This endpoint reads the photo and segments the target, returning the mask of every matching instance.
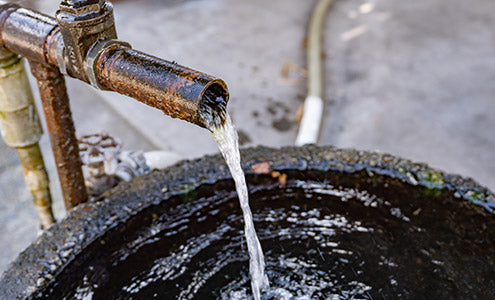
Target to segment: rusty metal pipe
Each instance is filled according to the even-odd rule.
[[[76,137],[64,78],[58,69],[53,68],[34,61],[30,61],[31,70],[37,81],[43,108],[52,146],[66,209],[67,211],[88,199],[81,167],[82,165],[79,154],[78,142]]]
[[[67,210],[86,200],[87,195],[82,174],[77,142],[64,80],[60,71],[101,88],[111,90],[134,98],[146,104],[161,110],[172,117],[179,118],[206,128],[210,120],[204,120],[205,112],[217,111],[222,123],[229,96],[226,84],[222,80],[180,65],[131,49],[127,43],[115,41],[116,36],[111,5],[103,0],[63,1],[57,14],[58,20],[14,4],[0,1],[0,43],[11,51],[26,57],[30,62],[33,74],[37,79],[53,150]],[[87,9],[98,11],[102,14],[93,19],[86,14]],[[88,25],[78,28],[79,23]],[[59,26],[63,26],[64,34]]]
[[[156,108],[173,117],[182,119],[205,128],[205,122],[198,113],[202,105],[218,106],[219,109],[225,109],[229,96],[225,81],[174,63],[154,57],[122,45],[112,44],[96,53],[94,57],[95,63],[92,72],[101,87],[132,97],[139,101]],[[8,49],[33,60],[58,68],[65,69],[64,62],[57,58],[57,49],[64,49],[63,40],[58,26],[55,19],[30,10],[25,9],[0,1],[0,42],[4,43]],[[220,98],[224,98],[224,103],[212,103],[207,98]],[[68,68],[68,75],[77,76]],[[88,81],[86,76],[80,80]],[[63,60],[67,63],[67,57]]]
[[[63,46],[63,40],[57,22],[54,18],[32,10],[22,8],[18,5],[0,0],[0,43],[11,51],[27,58],[31,61],[35,61],[50,65],[59,68],[57,58],[57,50],[59,46]]]
[[[226,106],[228,99],[227,87],[223,80],[211,76],[177,64],[148,55],[118,44],[110,46],[103,50],[96,62],[96,76],[98,82],[102,87],[131,97],[146,104],[161,110],[166,114],[174,118],[179,118],[206,128],[205,120],[199,115],[200,107],[206,99],[205,94],[212,94],[217,97],[221,97],[226,102],[219,104]]]
[[[45,51],[48,49],[45,46],[48,38],[58,25],[55,19],[40,13],[28,9],[22,8],[15,4],[0,2],[0,31],[0,40],[4,46],[13,52],[21,55],[29,59],[45,63],[47,62]],[[56,48],[51,51],[56,51]]]
[[[51,63],[57,59],[57,47],[63,44],[57,21],[53,18],[28,9],[24,9],[15,4],[1,2],[0,7],[0,41],[11,51],[27,57],[30,61],[33,74],[37,78],[48,127],[63,193],[66,209],[70,209],[77,204],[86,200],[87,196],[80,168],[81,164],[79,158],[77,141],[75,137],[68,99],[65,87],[65,81],[58,70],[58,66]],[[41,65],[51,65],[54,67],[47,67]]]

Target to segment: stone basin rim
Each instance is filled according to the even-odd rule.
[[[230,174],[220,154],[208,155],[198,159],[182,161],[171,167],[148,174],[120,184],[93,201],[80,205],[70,212],[66,218],[46,230],[11,263],[0,279],[0,299],[26,299],[32,297],[44,289],[58,273],[84,249],[103,234],[147,208],[175,195],[183,193],[202,185],[230,178]],[[316,170],[352,173],[362,171],[382,176],[396,178],[411,185],[418,185],[433,189],[441,189],[446,188],[452,191],[461,199],[472,202],[482,214],[495,212],[495,194],[472,179],[450,174],[434,169],[423,163],[418,163],[385,153],[336,148],[332,146],[318,146],[310,145],[301,147],[285,147],[278,149],[261,146],[241,150],[243,169],[249,174],[253,174],[251,167],[257,163],[269,161],[271,170]]]

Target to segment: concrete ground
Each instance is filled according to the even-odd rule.
[[[326,80],[325,115],[319,143],[368,150],[379,150],[423,162],[446,171],[471,177],[495,191],[495,60],[495,2],[490,0],[429,0],[405,1],[383,0],[337,0],[329,15],[324,36]],[[122,0],[114,4],[119,38],[130,42],[134,48],[171,60],[223,78],[229,86],[231,94],[230,110],[244,146],[259,145],[279,146],[293,144],[297,131],[296,112],[305,95],[305,78],[290,67],[287,77],[282,70],[291,65],[305,66],[305,30],[314,1],[282,0],[229,1],[225,0]],[[67,79],[68,88],[78,135],[106,131],[122,140],[126,148],[148,150],[161,149],[175,152],[187,159],[218,151],[207,130],[165,116],[160,112],[115,93],[98,91],[75,80]],[[36,237],[39,225],[14,151],[0,141],[0,244],[0,271]],[[57,218],[63,218],[63,207],[46,134],[41,143],[52,182]],[[53,16],[58,0],[24,2]]]

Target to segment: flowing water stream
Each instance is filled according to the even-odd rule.
[[[227,115],[224,125],[213,129],[213,135],[234,179],[239,199],[243,214],[245,225],[245,233],[250,259],[250,267],[251,283],[253,295],[256,300],[260,299],[260,291],[270,285],[264,271],[265,265],[263,252],[254,227],[253,219],[249,204],[248,192],[244,173],[241,167],[237,133],[233,126],[229,115]]]
[[[237,133],[232,123],[230,116],[222,109],[215,111],[208,109],[201,112],[202,116],[207,122],[208,128],[212,133],[227,164],[235,183],[244,219],[245,236],[250,259],[250,269],[251,283],[254,299],[258,300],[261,299],[261,290],[269,287],[268,279],[265,273],[265,264],[263,252],[255,230],[252,214],[249,205],[249,196],[244,173],[241,166],[240,156]],[[219,104],[224,100],[218,96],[214,101]]]

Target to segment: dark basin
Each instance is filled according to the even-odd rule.
[[[331,148],[310,146],[298,148],[291,147],[278,150],[260,147],[243,151],[243,162],[247,175],[255,224],[265,253],[271,288],[264,292],[263,299],[286,299],[307,296],[299,299],[386,298],[494,299],[495,295],[495,198],[493,193],[469,179],[445,173],[389,155]],[[105,194],[100,201],[79,206],[65,220],[46,231],[12,263],[0,281],[0,298],[83,299],[213,299],[243,299],[250,296],[247,255],[242,233],[242,219],[232,181],[221,157],[217,155],[185,162],[120,185]],[[266,161],[270,166],[268,174],[253,172],[252,166]]]

